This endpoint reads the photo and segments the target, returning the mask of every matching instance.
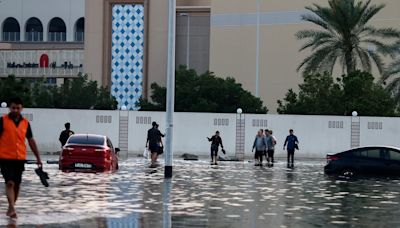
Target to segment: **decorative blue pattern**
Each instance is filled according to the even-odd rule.
[[[112,95],[117,99],[119,108],[126,106],[128,110],[138,110],[137,103],[142,94],[143,72],[144,35],[144,6],[139,4],[137,5],[124,5],[118,4],[113,6],[112,13],[112,52],[111,83],[112,81],[111,91]]]

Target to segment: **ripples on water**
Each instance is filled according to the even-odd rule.
[[[45,166],[51,177],[51,188],[43,188],[33,170],[35,166],[27,164],[21,196],[16,207],[19,213],[18,226],[41,224],[50,227],[164,227],[227,227],[334,227],[338,226],[349,227],[400,227],[399,183],[399,179],[372,178],[350,181],[336,180],[324,175],[323,170],[324,161],[298,161],[294,169],[287,169],[284,162],[278,162],[273,168],[263,167],[254,167],[252,163],[222,163],[217,167],[211,167],[207,161],[175,161],[173,182],[164,182],[162,167],[155,170],[147,168],[147,163],[142,159],[129,159],[120,164],[121,170],[113,174],[63,173],[57,170],[57,165],[49,165]],[[4,216],[7,205],[4,193],[0,199],[0,226],[12,223]],[[1,182],[0,187],[5,188]]]

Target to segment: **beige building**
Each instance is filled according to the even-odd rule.
[[[307,54],[298,52],[302,42],[295,39],[294,34],[300,30],[311,26],[300,21],[300,15],[305,12],[304,7],[317,2],[323,5],[327,0],[182,0],[177,0],[177,65],[184,64],[201,72],[210,70],[222,77],[232,76],[248,90],[262,99],[272,113],[276,112],[277,100],[282,99],[289,88],[296,88],[302,80],[301,74],[296,71],[297,67]],[[84,63],[85,71],[94,79],[101,81],[103,85],[111,86],[121,105],[132,105],[132,101],[141,95],[148,96],[150,84],[154,82],[164,85],[166,80],[167,44],[167,32],[168,0],[104,0],[99,5],[99,0],[86,0],[85,9],[85,44]],[[137,50],[139,54],[131,59],[137,63],[138,67],[132,68],[120,69],[120,63],[115,67],[115,59],[123,58],[122,64],[129,55],[122,57],[113,53],[120,47],[122,52],[127,45],[115,40],[115,33],[119,34],[122,30],[116,31],[120,25],[119,20],[126,18],[119,14],[128,15],[132,12],[125,5],[141,5],[139,12],[142,19],[138,25],[137,31],[131,31],[136,34],[139,30],[140,42],[126,53]],[[371,23],[378,26],[392,27],[400,29],[400,0],[374,0],[373,4],[385,3],[386,6]],[[125,87],[130,84],[135,87],[134,96],[128,95],[132,93],[130,88]],[[133,73],[120,81],[127,71]],[[127,80],[136,76],[136,81]],[[116,87],[125,83],[120,89]],[[116,71],[125,73],[119,75]],[[132,24],[128,22],[128,27]],[[121,93],[121,89],[126,91]]]

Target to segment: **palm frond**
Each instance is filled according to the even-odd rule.
[[[298,68],[298,70],[303,69],[303,74],[321,73],[322,69],[323,70],[321,66],[324,66],[325,69],[330,68],[328,69],[332,68],[330,64],[335,64],[326,60],[328,56],[332,59],[334,54],[332,53],[336,53],[337,49],[335,47],[329,46],[324,46],[326,47],[322,47],[314,52],[313,54],[306,58]]]
[[[360,63],[364,71],[371,72],[371,61],[369,57],[368,51],[363,49],[364,48],[357,48],[356,51],[359,58]]]
[[[329,27],[326,22],[325,22],[320,18],[312,14],[303,14],[305,15],[301,15],[301,20],[303,21],[312,23],[319,26],[323,28],[323,29],[330,30]]]
[[[387,71],[389,75],[390,76],[398,74],[400,74],[400,58],[399,58],[396,60],[388,66],[388,71]]]
[[[365,25],[377,14],[385,7],[385,4],[375,5],[370,6],[371,0],[368,0],[363,6],[362,8],[363,14],[359,22],[359,25],[357,26],[363,26]]]
[[[328,43],[334,44],[338,39],[335,37],[330,33],[322,31],[306,30],[302,30],[304,31],[300,31],[296,34],[298,39],[304,39],[304,37],[306,37],[310,40],[302,46],[299,51],[302,51],[308,48],[313,47],[312,50],[314,50],[319,47]]]
[[[400,77],[396,77],[395,79],[394,77],[386,87],[387,90],[392,93],[397,91],[397,93],[400,87]]]
[[[314,38],[312,39],[318,38],[316,39],[325,38],[333,38],[334,36],[334,34],[328,32],[317,30],[307,29],[309,30],[302,30],[296,33],[295,36],[299,39]]]
[[[396,52],[398,52],[397,48],[392,45],[389,45],[382,42],[378,40],[369,38],[370,39],[365,39],[360,42],[360,43],[368,45],[374,45],[377,49],[378,52],[385,55],[390,55],[393,59],[395,56]]]
[[[369,56],[371,57],[379,71],[380,74],[383,75],[385,71],[385,65],[381,57],[382,56],[380,56],[376,53],[372,51],[368,51]]]
[[[361,37],[372,36],[378,37],[380,38],[387,39],[400,38],[400,31],[396,29],[392,28],[380,28],[378,29],[370,26],[366,26],[361,30],[360,35]]]

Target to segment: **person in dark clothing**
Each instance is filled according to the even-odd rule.
[[[158,155],[159,155],[163,154],[164,150],[164,146],[163,143],[162,138],[166,136],[159,131],[158,140],[158,146],[159,144],[158,153],[157,151]],[[158,131],[159,126],[158,123],[156,126],[156,127]]]
[[[164,137],[164,135],[159,131],[157,125],[159,125],[155,122],[152,123],[152,128],[148,130],[147,136],[146,147],[151,153],[151,164],[152,166],[156,165],[157,160],[160,147],[160,143],[161,137]]]
[[[65,130],[61,132],[60,137],[59,135],[59,140],[61,144],[61,148],[62,147],[64,146],[71,135],[76,134],[71,130],[70,129],[70,123],[65,123]]]
[[[10,112],[0,118],[0,163],[1,173],[5,181],[6,186],[6,194],[8,201],[8,212],[5,214],[11,218],[16,218],[17,214],[15,209],[15,205],[19,195],[20,190],[20,186],[22,179],[22,175],[25,169],[25,164],[27,157],[27,151],[25,141],[27,139],[29,145],[37,160],[38,167],[41,168],[42,164],[39,152],[35,141],[33,137],[32,131],[28,120],[21,115],[23,108],[23,101],[19,98],[12,98],[9,107]]]
[[[219,147],[220,145],[223,151],[224,146],[223,148],[222,138],[220,136],[220,132],[218,131],[216,131],[215,135],[210,138],[207,137],[208,141],[211,142],[211,164],[214,165],[218,165],[218,153]]]
[[[287,161],[288,167],[293,167],[294,161],[294,154],[296,149],[298,149],[298,143],[299,143],[298,139],[294,134],[292,129],[289,130],[289,134],[286,138],[283,149],[285,150],[286,144],[287,146]]]
[[[273,131],[271,130],[269,130],[267,136],[268,134],[267,141],[268,145],[267,154],[267,162],[271,165],[273,166],[274,161],[275,163],[274,158],[275,146],[277,142],[275,137],[273,135]]]

